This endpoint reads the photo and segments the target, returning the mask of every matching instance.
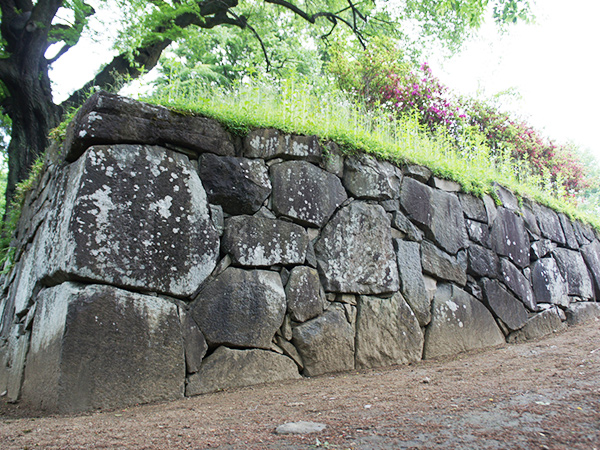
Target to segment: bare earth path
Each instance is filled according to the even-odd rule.
[[[310,379],[295,382],[247,388],[168,403],[67,417],[23,418],[25,413],[13,405],[0,404],[0,449],[247,449],[308,449],[312,448],[367,449],[443,448],[450,449],[600,449],[600,322],[595,322],[543,340],[437,361],[428,361],[414,365]],[[323,432],[302,436],[278,435],[273,432],[279,424],[299,420],[321,422],[328,426]]]

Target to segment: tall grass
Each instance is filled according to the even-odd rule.
[[[459,136],[451,136],[444,129],[432,134],[423,129],[416,117],[396,117],[383,107],[368,108],[327,85],[313,85],[298,79],[289,79],[278,83],[259,81],[240,84],[232,88],[208,87],[201,83],[179,83],[175,80],[143,100],[163,105],[184,113],[196,113],[217,119],[232,132],[242,135],[255,128],[276,128],[288,133],[313,134],[324,140],[336,141],[346,153],[363,152],[397,163],[414,163],[427,166],[438,176],[459,182],[464,190],[479,196],[488,193],[494,195],[493,182],[502,184],[520,196],[530,198],[600,228],[600,219],[580,212],[558,182],[552,182],[550,177],[536,176],[526,161],[514,162],[508,152],[501,154],[493,153],[484,143],[483,137],[473,129],[464,131]]]

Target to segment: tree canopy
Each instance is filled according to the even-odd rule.
[[[11,200],[16,183],[25,178],[32,163],[47,147],[49,130],[57,125],[68,108],[80,106],[91,90],[98,89],[118,90],[125,81],[137,77],[156,66],[163,51],[177,40],[192,38],[191,29],[210,31],[210,36],[195,35],[200,49],[212,58],[214,66],[220,66],[222,76],[230,76],[244,66],[239,63],[245,58],[263,58],[268,68],[281,69],[286,66],[290,54],[306,63],[306,70],[310,68],[309,48],[296,45],[288,52],[280,52],[290,35],[300,43],[306,34],[324,41],[342,31],[352,34],[360,46],[366,46],[370,38],[377,35],[388,35],[407,42],[409,46],[430,38],[444,42],[452,49],[456,49],[472,29],[480,25],[489,8],[498,23],[505,24],[529,17],[529,0],[414,0],[392,1],[356,0],[147,0],[0,0],[0,103],[6,120],[2,123],[11,125],[11,140],[7,150],[9,170],[6,197]],[[103,25],[103,32],[116,37],[114,58],[83,86],[75,87],[71,96],[61,104],[54,103],[49,68],[80,41],[81,36],[92,31],[96,13],[105,7],[112,11],[112,18]],[[225,43],[238,36],[242,44],[228,47]],[[232,50],[246,52],[243,58]]]

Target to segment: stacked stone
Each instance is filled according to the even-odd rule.
[[[189,396],[237,386],[405,363],[542,336],[600,314],[600,241],[592,228],[526,200],[522,206],[510,192],[497,185],[498,205],[489,196],[479,199],[461,191],[460,185],[434,177],[429,169],[412,165],[398,167],[366,155],[343,156],[334,143],[321,143],[316,137],[286,135],[276,130],[255,130],[242,140],[234,138],[216,122],[205,118],[181,116],[163,109],[100,92],[91,98],[70,126],[65,144],[26,203],[16,236],[16,264],[5,279],[0,309],[0,391],[5,390],[9,399],[52,411],[71,412]]]

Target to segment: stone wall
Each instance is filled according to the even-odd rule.
[[[0,310],[0,391],[10,401],[19,401],[45,411],[73,412],[191,396],[236,386],[413,362],[543,336],[600,314],[600,243],[597,231],[529,201],[520,202],[508,191],[497,185],[501,205],[463,193],[458,184],[434,177],[428,168],[410,165],[401,168],[365,155],[343,156],[334,143],[323,144],[314,136],[292,136],[273,130],[255,130],[243,139],[233,137],[213,120],[183,115],[100,92],[92,97],[70,125],[64,145],[52,149],[48,167],[35,190],[28,195],[15,237],[16,265],[4,278]]]

